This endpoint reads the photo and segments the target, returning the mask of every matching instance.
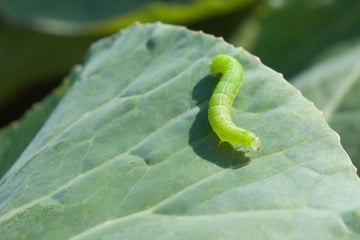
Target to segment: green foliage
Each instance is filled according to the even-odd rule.
[[[243,45],[245,48],[250,50],[261,58],[264,63],[283,73],[287,77],[291,77],[300,71],[310,66],[316,62],[318,56],[331,47],[333,47],[342,42],[352,40],[360,37],[360,33],[358,25],[360,21],[360,1],[356,0],[345,0],[343,1],[335,1],[320,4],[327,1],[295,1],[271,11],[263,8],[259,8],[256,13],[244,22],[232,38],[232,42],[238,45]]]
[[[284,0],[250,0],[90,1],[43,1],[5,0],[0,2],[0,11],[4,22],[0,22],[0,120],[11,117],[9,111],[17,108],[16,102],[31,104],[27,99],[40,89],[48,89],[68,75],[62,85],[28,110],[23,117],[0,130],[0,239],[277,239],[360,239],[360,182],[353,164],[360,168],[360,117],[359,113],[360,79],[360,32],[358,28],[360,5],[358,0],[308,1]],[[208,102],[217,82],[210,74],[210,63],[216,54],[227,54],[239,60],[245,69],[244,83],[234,103],[231,115],[235,123],[260,137],[261,151],[237,152],[227,143],[220,144],[207,119]],[[164,24],[136,24],[92,45],[82,66],[77,66],[92,41],[136,22],[160,21],[186,25],[190,28],[221,36],[246,51],[204,33]],[[265,64],[283,73],[302,93],[285,81],[282,75],[265,66],[253,54],[259,56]]]
[[[145,239],[165,238],[198,239],[203,237],[209,239],[276,239],[355,239],[359,237],[360,184],[351,161],[341,147],[335,133],[331,130],[314,105],[303,97],[278,74],[260,63],[257,58],[240,48],[235,48],[220,39],[181,28],[160,24],[134,25],[114,36],[104,39],[93,45],[83,66],[70,76],[72,85],[42,128],[0,182],[0,239]],[[221,53],[233,55],[245,68],[245,78],[241,93],[235,101],[234,121],[255,132],[262,141],[262,148],[259,152],[236,153],[226,144],[219,145],[217,137],[210,128],[207,119],[208,100],[216,82],[210,75],[209,66],[214,56]]]
[[[115,31],[136,21],[165,21],[171,23],[187,23],[210,16],[224,14],[246,6],[256,0],[166,0],[136,0],[130,1],[124,0],[120,1],[108,0],[104,1],[94,0],[79,0],[75,1],[65,0],[60,2],[56,0],[37,0],[29,2],[26,0],[3,0],[1,4],[4,16],[9,20],[15,22],[25,24],[44,31],[60,34],[100,33],[110,33]]]
[[[0,85],[0,109],[5,108],[13,102],[16,97],[22,97],[26,94],[31,94],[32,88],[37,88],[52,82],[59,82],[74,64],[79,62],[90,44],[95,38],[93,37],[68,37],[54,36],[41,33],[37,33],[24,29],[16,28],[0,23],[0,72],[1,76]]]
[[[344,46],[340,49],[334,50],[330,52],[328,58],[323,60],[312,68],[305,71],[294,78],[293,82],[302,92],[305,96],[314,101],[317,107],[322,110],[325,118],[334,129],[340,134],[342,143],[353,160],[356,167],[360,169],[360,151],[359,147],[360,125],[360,63],[359,59],[360,53],[360,42],[356,42],[350,46]]]

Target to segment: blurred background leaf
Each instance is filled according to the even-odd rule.
[[[26,29],[10,26],[3,23],[0,26],[0,74],[1,78],[0,83],[0,123],[3,125],[17,118],[36,101],[40,99],[57,86],[73,65],[80,62],[89,44],[96,38],[92,37],[72,37],[58,36],[35,32]]]
[[[302,70],[317,62],[318,56],[329,47],[334,46],[345,41],[353,40],[360,37],[359,25],[360,19],[360,1],[356,0],[345,0],[343,1],[289,1],[279,7],[263,6],[257,8],[253,15],[241,24],[235,32],[231,41],[236,45],[241,45],[256,55],[260,57],[265,64],[283,73],[286,78],[290,78]]]
[[[243,7],[256,0],[149,0],[136,0],[132,1],[124,0],[107,0],[103,1],[95,0],[79,0],[75,1],[71,0],[60,1],[52,0],[36,0],[31,2],[24,0],[3,0],[1,6],[3,14],[6,18],[13,22],[29,25],[45,31],[61,34],[71,34],[94,33],[99,32],[111,33],[136,21],[148,22],[149,21],[163,21],[169,23],[178,23],[183,24],[217,15],[223,15]]]
[[[360,40],[355,43],[329,50],[326,58],[311,68],[306,70],[294,78],[292,82],[300,89],[304,96],[312,100],[319,109],[322,110],[325,118],[329,123],[331,127],[335,129],[341,136],[341,142],[353,161],[356,167],[360,170],[360,142],[359,138],[360,134],[360,47]]]

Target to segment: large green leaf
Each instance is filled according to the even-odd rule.
[[[261,239],[356,239],[360,237],[360,182],[350,160],[339,144],[339,140],[312,103],[303,97],[276,72],[261,64],[258,59],[244,50],[226,44],[223,40],[177,27],[159,24],[133,26],[112,37],[103,40],[93,45],[81,71],[75,73],[70,77],[75,81],[44,126],[0,182],[0,238],[5,239]],[[259,152],[236,153],[228,145],[220,143],[207,122],[207,104],[216,82],[209,74],[209,65],[213,57],[220,53],[229,54],[237,58],[245,67],[245,81],[235,102],[233,119],[237,124],[254,132],[260,137],[262,147]]]
[[[294,78],[293,82],[303,93],[307,97],[313,101],[323,112],[325,118],[334,129],[337,130],[341,137],[341,141],[347,151],[350,155],[356,167],[360,168],[360,77],[360,42],[351,47],[344,47],[335,51],[331,51],[330,56],[316,65],[312,68],[305,71]]]
[[[134,1],[122,0],[118,1],[110,0],[103,1],[97,0],[65,0],[61,1],[49,0],[37,0],[33,1],[21,0],[3,0],[0,4],[0,8],[4,16],[9,20],[23,24],[30,25],[48,32],[64,34],[77,34],[87,32],[113,32],[136,21],[164,21],[172,23],[184,23],[209,16],[222,14],[230,12],[247,5],[255,0],[165,0],[138,0]]]

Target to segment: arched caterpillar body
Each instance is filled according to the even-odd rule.
[[[255,150],[259,150],[260,144],[259,139],[255,135],[255,134],[242,128],[238,127],[232,122],[230,114],[230,109],[242,83],[243,82],[244,72],[242,65],[235,59],[227,55],[217,55],[213,60],[211,66],[211,74],[215,77],[221,73],[222,75],[219,82],[216,86],[209,102],[208,117],[210,124],[212,128],[219,138],[221,142],[228,142],[237,150],[245,149],[250,147]]]

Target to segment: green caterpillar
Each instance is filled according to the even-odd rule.
[[[222,75],[220,80],[214,90],[209,102],[208,117],[210,124],[212,128],[219,138],[221,142],[229,142],[236,150],[240,150],[250,148],[257,150],[260,148],[259,138],[253,133],[237,126],[232,122],[230,114],[230,109],[242,83],[243,82],[244,72],[242,65],[235,59],[227,55],[217,55],[213,60],[211,66],[211,74],[215,77],[221,73]]]

